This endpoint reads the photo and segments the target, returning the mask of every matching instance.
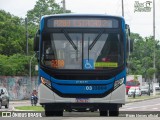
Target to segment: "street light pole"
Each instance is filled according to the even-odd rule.
[[[153,60],[153,68],[156,69],[155,60],[155,0],[153,0],[153,37],[154,47]],[[154,72],[153,78],[153,82],[156,82],[155,77],[156,79],[155,74]]]
[[[156,43],[155,38],[155,27],[156,29],[155,22],[155,0],[153,0],[153,46],[154,44],[153,51],[154,49],[153,54],[153,68],[156,69],[156,56],[155,49],[156,51],[155,45],[155,41]],[[153,77],[153,95],[156,95],[155,85],[156,79],[156,75],[154,72]]]
[[[124,1],[122,0],[122,15],[124,18]]]
[[[26,34],[26,55],[28,55],[28,18],[26,16],[25,21]]]
[[[66,11],[66,4],[65,0],[61,1],[63,2],[63,13],[67,12]]]

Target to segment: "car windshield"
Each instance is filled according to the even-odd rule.
[[[43,42],[41,59],[41,63],[46,66],[49,67],[56,69],[87,69],[91,70],[98,69],[111,69],[116,68],[124,64],[124,54],[123,41],[121,35],[117,33],[106,33],[101,30],[93,33],[66,33],[68,32],[64,31],[61,33],[52,33],[42,36]]]

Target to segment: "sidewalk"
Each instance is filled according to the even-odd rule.
[[[10,104],[26,104],[27,102],[27,104],[31,103],[30,100],[10,100]]]

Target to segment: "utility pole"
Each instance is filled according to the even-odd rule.
[[[155,60],[155,0],[153,0],[153,36],[154,48],[153,61],[153,68],[156,69]],[[156,79],[155,74],[154,72],[154,74],[153,78],[153,82],[156,82],[155,77]]]
[[[153,0],[153,40],[154,46],[153,59],[153,68],[156,69],[155,60],[156,55],[155,54],[155,0]],[[153,79],[153,94],[155,97],[156,93],[155,87],[156,77],[154,72]]]
[[[124,18],[124,1],[122,0],[122,15]]]
[[[65,0],[62,1],[63,5],[63,13],[66,13],[66,4]]]
[[[26,55],[28,55],[28,18],[26,16],[25,21],[26,34]]]

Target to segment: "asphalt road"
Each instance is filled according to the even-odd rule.
[[[120,115],[121,117],[114,118],[110,117],[99,117],[99,112],[64,112],[64,117],[44,117],[32,118],[34,120],[76,120],[74,119],[79,120],[114,120],[116,119],[121,120],[134,120],[132,119],[141,120],[160,120],[160,98],[155,99],[149,100],[139,102],[129,103],[123,106],[120,110]],[[30,102],[28,101],[21,101],[17,102],[10,102],[10,106],[9,109],[5,109],[3,106],[2,109],[0,111],[13,111],[15,106],[19,106],[30,105]],[[23,120],[21,119],[26,120],[32,119],[30,118],[4,118],[0,117],[0,120]]]

